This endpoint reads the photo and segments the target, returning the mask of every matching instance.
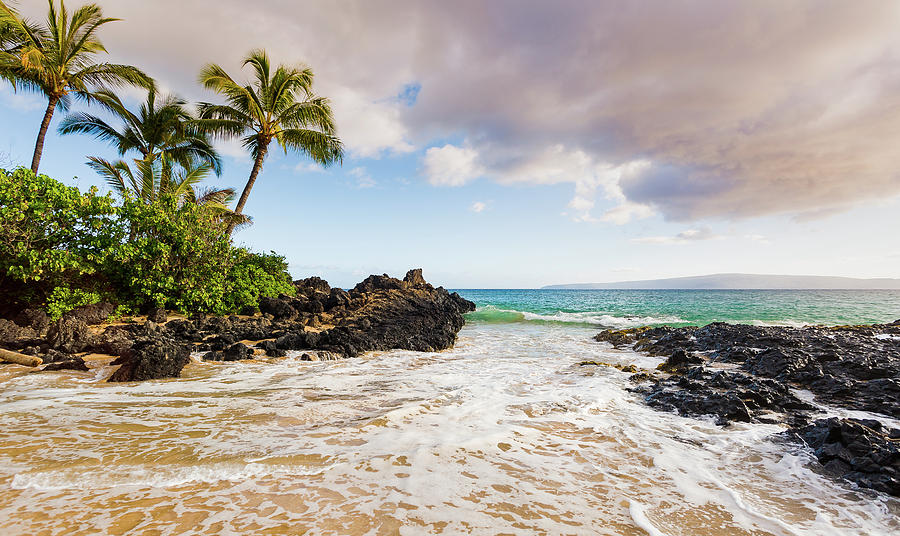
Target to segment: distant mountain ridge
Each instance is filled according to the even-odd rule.
[[[683,289],[687,290],[698,289],[817,289],[867,289],[871,290],[882,289],[900,289],[900,279],[886,278],[865,279],[845,277],[785,275],[773,275],[727,273],[706,275],[649,280],[628,281],[608,283],[586,283],[551,285],[541,287],[545,289]]]

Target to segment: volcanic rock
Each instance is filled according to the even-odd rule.
[[[89,334],[87,324],[75,316],[64,315],[64,316],[51,324],[48,329],[47,338],[47,342],[51,348],[69,353],[76,353],[82,351],[89,343]]]
[[[896,496],[900,496],[900,429],[887,429],[878,421],[873,420],[828,418],[816,421],[808,426],[796,430],[796,434],[813,450],[815,455],[826,471],[856,483],[863,487],[873,489]]]
[[[66,317],[76,319],[87,325],[99,324],[105,322],[115,310],[115,306],[107,302],[101,302],[95,304],[80,306],[73,309],[62,316]]]
[[[126,382],[179,377],[182,370],[190,361],[190,352],[189,347],[166,338],[147,339],[137,342],[122,356],[113,363],[121,363],[120,368],[112,374],[107,381],[112,382]]]

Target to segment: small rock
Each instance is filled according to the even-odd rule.
[[[168,318],[166,309],[159,307],[149,310],[147,317],[148,321],[152,322],[156,324],[162,324],[166,322]]]
[[[127,353],[113,363],[121,363],[120,368],[113,373],[107,381],[112,382],[121,382],[140,381],[152,379],[173,378],[179,377],[182,370],[190,361],[190,351],[188,346],[166,339],[150,339],[137,342]]]
[[[242,343],[235,343],[223,352],[223,361],[234,361],[252,359],[254,356],[253,349]]]
[[[267,297],[261,297],[259,300],[259,308],[261,313],[271,315],[276,320],[294,318],[297,314],[297,312],[286,300],[277,298]]]
[[[73,356],[72,359],[57,362],[49,364],[43,367],[42,371],[51,371],[68,370],[85,371],[89,370],[83,358],[78,356]]]

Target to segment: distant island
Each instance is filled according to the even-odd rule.
[[[888,278],[865,279],[844,277],[787,275],[774,275],[728,273],[652,280],[642,280],[605,283],[585,283],[550,285],[541,288],[545,289],[900,289],[900,279]]]

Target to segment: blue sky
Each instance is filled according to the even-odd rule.
[[[342,3],[344,12],[320,2],[302,14],[280,1],[259,11],[267,29],[231,28],[236,2],[221,2],[220,21],[206,20],[208,35],[230,33],[223,42],[205,43],[174,22],[166,26],[166,41],[150,51],[144,46],[164,11],[162,4],[102,2],[108,14],[128,19],[103,36],[115,60],[138,64],[159,79],[161,85],[192,100],[216,100],[193,82],[202,63],[217,61],[237,75],[239,58],[253,46],[265,46],[276,62],[306,62],[317,72],[316,90],[333,100],[340,132],[349,150],[343,166],[320,170],[299,156],[272,152],[245,208],[255,224],[236,233],[235,240],[257,250],[275,250],[287,256],[294,276],[321,275],[336,285],[349,286],[371,273],[403,274],[408,268],[423,267],[428,280],[452,288],[522,288],[558,283],[614,281],[725,272],[900,277],[900,206],[896,142],[900,133],[894,83],[898,69],[892,55],[885,65],[871,63],[898,50],[896,33],[874,15],[855,21],[860,30],[818,35],[847,14],[838,7],[807,12],[765,4],[756,11],[712,9],[677,15],[675,24],[705,26],[713,16],[725,27],[777,15],[785,22],[767,32],[783,49],[756,51],[756,35],[723,34],[723,57],[707,57],[702,43],[686,43],[678,55],[635,36],[661,25],[660,15],[628,11],[616,23],[632,27],[617,43],[592,42],[606,15],[576,2],[551,15],[530,4],[488,37],[471,26],[472,11],[428,2],[375,10],[364,3]],[[44,104],[37,95],[16,94],[6,85],[0,87],[0,152],[14,163],[28,164]],[[106,146],[85,136],[52,135],[47,140],[41,171],[82,188],[103,184],[84,163],[87,155],[116,157]],[[242,188],[251,163],[234,144],[224,144],[225,171],[210,184]],[[575,51],[627,66],[599,71],[564,65]],[[767,54],[821,65],[796,79],[794,63],[766,64]],[[734,76],[782,76],[778,86],[735,84]],[[665,78],[686,65],[698,73],[695,77]],[[487,19],[513,7],[500,2],[488,9]],[[559,18],[557,26],[533,26],[547,16]],[[535,67],[552,71],[534,82]],[[643,94],[649,76],[660,78]],[[865,65],[868,75],[852,77]]]

